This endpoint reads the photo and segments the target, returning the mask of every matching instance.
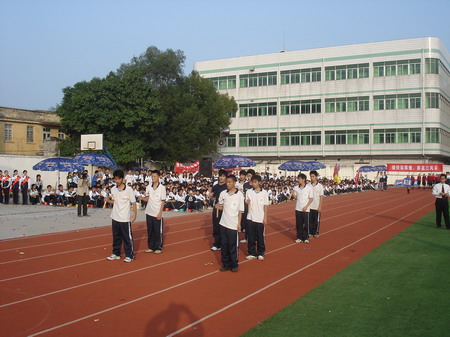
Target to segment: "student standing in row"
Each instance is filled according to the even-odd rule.
[[[25,171],[24,169],[22,178],[20,181],[20,185],[22,196],[22,201],[23,205],[27,205],[28,201],[29,182],[29,177],[26,170]]]
[[[312,186],[306,183],[306,175],[301,172],[298,176],[298,186],[294,187],[293,192],[293,198],[296,199],[296,208],[295,212],[296,220],[296,229],[297,233],[295,242],[298,243],[302,242],[309,243],[309,233],[310,211],[310,206],[313,201],[313,191]]]
[[[9,175],[9,171],[5,169],[5,173],[3,179],[2,185],[1,187],[3,191],[3,198],[4,204],[9,204],[10,194],[11,181],[11,177]]]
[[[243,189],[243,194],[245,198],[247,191],[251,190],[252,188],[252,177],[257,173],[252,169],[248,169],[247,172],[246,176],[247,182],[244,183],[242,187]],[[241,243],[246,243],[248,238],[247,227],[248,227],[248,223],[247,219],[248,207],[246,203],[244,206],[245,208],[242,221],[241,227],[241,231],[245,232],[244,233],[244,239],[240,240]]]
[[[238,258],[239,232],[241,228],[242,213],[244,212],[244,196],[235,186],[237,178],[233,175],[229,175],[226,179],[227,190],[222,191],[220,194],[218,203],[215,208],[223,211],[220,221],[221,237],[221,260],[223,265],[220,269],[220,271],[225,271],[230,270],[233,272],[238,272]]]
[[[313,200],[310,206],[310,236],[314,236],[315,238],[319,238],[320,221],[321,215],[322,205],[324,194],[324,189],[322,185],[318,181],[318,172],[314,170],[310,172],[311,185],[313,192]]]
[[[432,194],[436,199],[435,203],[436,215],[436,228],[441,228],[441,217],[443,213],[444,218],[445,224],[447,229],[450,229],[449,212],[448,198],[450,195],[450,186],[446,184],[446,175],[441,173],[440,178],[440,183],[435,184],[432,190]]]
[[[162,214],[166,197],[166,189],[160,182],[160,172],[157,170],[153,170],[151,174],[152,184],[148,185],[145,193],[147,197],[139,197],[139,199],[147,203],[146,210],[145,208],[148,237],[148,249],[144,252],[149,253],[153,252],[157,254],[162,253],[163,249],[163,219]]]
[[[221,230],[220,221],[222,214],[222,209],[214,207],[218,204],[219,197],[222,192],[227,189],[226,181],[227,177],[227,173],[223,170],[219,170],[218,176],[218,183],[214,185],[211,189],[213,205],[214,208],[212,212],[212,217],[213,231],[214,243],[211,250],[216,251],[220,250],[222,245],[221,244]]]
[[[248,206],[247,222],[248,252],[247,260],[258,259],[263,261],[266,248],[265,245],[265,229],[264,227],[267,222],[267,208],[269,204],[269,197],[267,191],[261,189],[261,176],[257,175],[254,175],[251,181],[253,189],[248,190],[245,198]]]
[[[113,205],[111,214],[112,222],[113,246],[112,255],[106,258],[109,260],[120,260],[122,241],[124,246],[125,256],[124,262],[128,263],[134,261],[133,245],[133,241],[131,228],[131,224],[136,220],[137,213],[136,200],[132,188],[124,184],[124,172],[121,170],[116,170],[113,174],[113,178],[116,184],[111,190],[111,199],[107,196],[104,201]],[[132,205],[132,209],[133,215],[131,215],[130,204]]]
[[[12,188],[13,198],[13,202],[16,206],[19,202],[19,198],[20,182],[21,178],[18,174],[18,170],[14,170],[12,180]]]

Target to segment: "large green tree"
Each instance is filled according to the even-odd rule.
[[[150,159],[171,164],[176,161],[195,160],[216,150],[220,129],[230,124],[228,113],[236,110],[237,106],[234,100],[228,96],[219,94],[211,83],[194,72],[185,77],[182,71],[185,57],[181,51],[166,50],[161,52],[155,47],[151,47],[141,56],[133,58],[131,62],[123,65],[115,72],[111,72],[104,78],[94,78],[90,81],[78,82],[74,86],[63,89],[64,97],[57,110],[69,139],[61,144],[61,154],[70,156],[78,146],[80,134],[103,133],[106,146],[118,163],[125,165],[133,164],[139,158]]]

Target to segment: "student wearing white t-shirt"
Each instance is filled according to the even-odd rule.
[[[260,185],[262,180],[260,175],[254,175],[251,180],[253,189],[248,190],[245,197],[248,208],[247,218],[248,242],[248,255],[246,258],[249,260],[255,259],[264,260],[265,248],[265,239],[264,237],[265,231],[264,227],[267,222],[267,208],[269,204],[269,199],[267,191],[263,190]]]
[[[145,208],[148,237],[148,249],[144,252],[149,253],[153,252],[157,254],[162,253],[163,249],[163,219],[162,214],[164,207],[166,196],[166,189],[160,182],[160,173],[157,169],[151,172],[152,180],[152,184],[146,187],[146,197],[139,197],[139,199],[147,203],[146,210]]]
[[[227,271],[238,272],[238,249],[239,239],[238,234],[241,229],[242,214],[244,211],[244,195],[235,187],[236,181],[236,177],[233,175],[229,175],[226,179],[227,190],[225,190],[220,193],[218,202],[215,207],[219,210],[223,210],[220,220],[221,256],[221,261],[223,265],[220,269],[220,271]]]
[[[113,244],[113,248],[112,255],[106,258],[109,260],[119,260],[120,258],[121,247],[123,242],[126,257],[123,262],[130,262],[134,260],[133,247],[133,241],[131,228],[131,224],[135,221],[137,215],[136,200],[132,188],[124,183],[124,172],[121,170],[115,170],[113,176],[116,186],[111,189],[111,198],[107,197],[105,198],[105,202],[113,205],[111,214],[112,222]],[[132,210],[133,214],[131,216],[130,203],[132,206]]]
[[[310,206],[310,236],[314,236],[315,238],[319,238],[320,220],[321,216],[322,204],[324,194],[324,190],[323,185],[318,182],[318,172],[314,170],[310,172],[311,185],[313,190],[313,201]]]
[[[311,186],[306,184],[306,175],[301,172],[298,176],[298,181],[299,185],[293,188],[293,196],[296,201],[296,208],[295,212],[296,216],[296,229],[297,233],[295,242],[298,243],[302,242],[309,243],[309,230],[310,206],[313,201],[313,190]]]

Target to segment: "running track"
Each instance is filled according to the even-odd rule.
[[[373,191],[325,198],[320,238],[311,240],[310,244],[295,244],[294,203],[286,203],[269,207],[269,223],[266,227],[266,261],[245,261],[246,245],[240,245],[240,268],[238,273],[218,272],[220,265],[220,252],[209,251],[212,242],[210,212],[167,219],[165,226],[165,252],[159,255],[142,253],[146,246],[146,232],[144,223],[133,224],[136,260],[129,264],[104,259],[111,253],[111,230],[107,227],[0,241],[0,336],[238,336],[283,308],[408,226],[433,209],[431,191],[415,190],[408,196],[404,189],[391,189],[385,192]]]

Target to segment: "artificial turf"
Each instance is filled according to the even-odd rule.
[[[247,337],[254,336],[292,336],[325,337],[354,336],[407,337],[411,336],[450,337],[450,230],[434,228],[434,212],[431,212],[418,221],[365,256],[332,277],[287,307],[243,335]]]

